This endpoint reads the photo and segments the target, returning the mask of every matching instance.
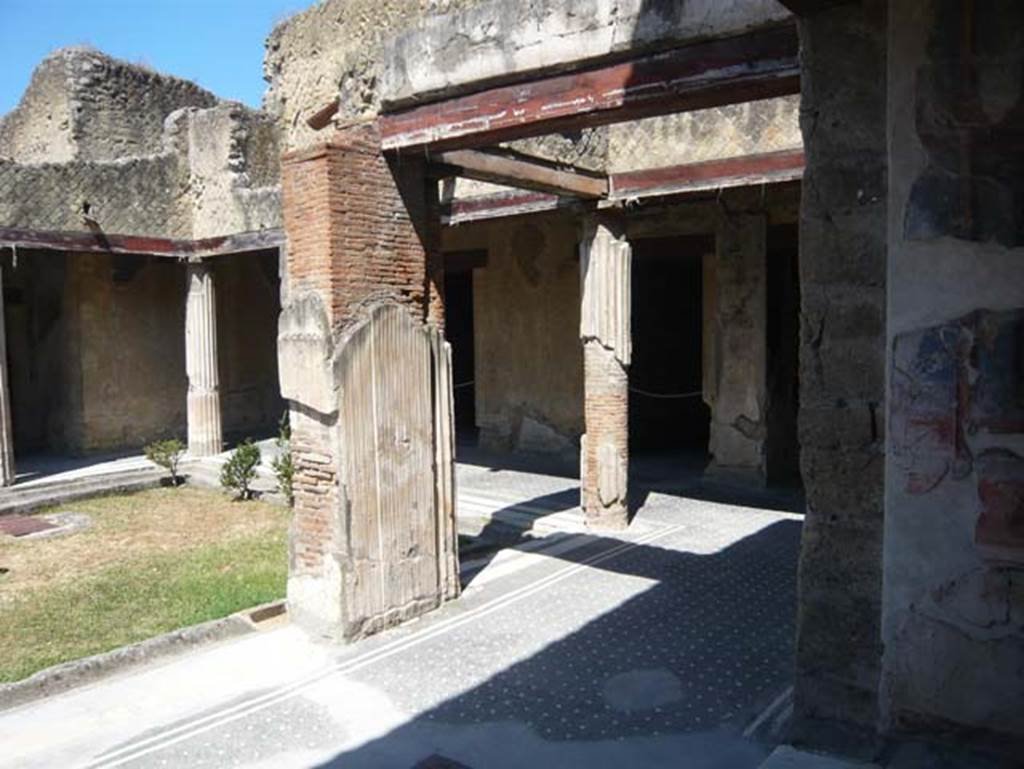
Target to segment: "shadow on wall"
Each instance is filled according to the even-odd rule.
[[[716,552],[697,554],[647,544],[623,550],[621,541],[601,538],[559,557],[595,568],[575,575],[571,589],[556,586],[564,569],[534,585],[527,595],[545,594],[543,599],[489,613],[484,622],[470,622],[420,646],[418,652],[390,658],[388,665],[353,677],[382,691],[399,725],[383,736],[337,756],[322,767],[534,767],[547,766],[630,767],[668,765],[750,767],[759,765],[768,748],[743,738],[742,727],[790,682],[799,522],[781,520]],[[424,696],[438,704],[404,723],[404,713],[422,706]],[[481,684],[470,684],[489,668],[498,670]],[[637,580],[654,582],[637,594]],[[608,579],[608,572],[636,579]]]

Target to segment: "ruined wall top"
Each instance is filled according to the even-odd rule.
[[[156,73],[87,48],[59,49],[38,66],[18,107],[0,119],[0,228],[37,231],[85,231],[83,215],[88,202],[89,217],[107,234],[197,239],[280,227],[279,178],[279,148],[277,124],[270,116],[236,102],[224,101],[189,81]]]
[[[188,81],[159,73],[145,67],[116,59],[96,50],[78,47],[61,49],[47,56],[36,69],[19,105],[0,120],[0,155],[24,163],[81,160],[105,160],[154,154],[161,150],[164,120],[175,110],[187,107],[211,107],[219,101],[215,95]]]
[[[309,117],[336,97],[340,97],[339,120],[350,120],[375,115],[380,109],[379,87],[385,62],[384,43],[387,38],[408,27],[425,14],[451,11],[472,6],[480,0],[325,0],[279,24],[267,38],[263,78],[268,82],[263,107],[278,119],[283,147],[290,149],[302,148],[324,139],[305,124]]]

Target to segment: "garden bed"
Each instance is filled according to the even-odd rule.
[[[45,511],[49,513],[75,513],[88,516],[92,525],[68,536],[44,538],[0,536],[0,669],[0,682],[19,680],[42,668],[133,643],[162,633],[220,617],[284,597],[287,571],[286,540],[290,509],[258,501],[235,502],[220,492],[185,486],[96,498]]]

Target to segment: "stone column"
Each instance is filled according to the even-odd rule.
[[[762,214],[722,215],[717,226],[716,247],[714,317],[714,355],[708,356],[716,369],[709,374],[714,386],[709,398],[712,412],[709,450],[714,458],[708,469],[710,474],[760,483],[764,480],[765,417],[767,392],[766,279],[766,217]]]
[[[880,627],[882,526],[889,513],[883,510],[885,411],[885,323],[887,208],[887,18],[892,4],[874,1],[840,5],[800,20],[802,121],[806,158],[800,217],[801,348],[798,417],[801,472],[806,498],[800,557],[793,724],[791,736],[814,745],[841,733],[832,724],[843,720],[847,740],[851,723],[872,735],[877,723],[877,699],[882,649]],[[916,62],[905,71],[917,78]],[[930,512],[919,520],[933,520]]]
[[[188,443],[190,455],[197,457],[219,454],[223,449],[221,411],[219,392],[215,290],[212,266],[208,262],[196,261],[187,264],[186,347],[186,365],[189,384],[187,404],[188,414]]]
[[[8,378],[4,313],[2,269],[0,269],[0,486],[8,486],[14,483],[15,475],[12,426],[11,421],[11,409]]]
[[[585,221],[580,253],[582,289],[581,322],[581,338],[584,348],[584,396],[585,432],[581,445],[581,505],[589,525],[598,528],[624,528],[628,523],[628,368],[631,357],[631,250],[615,223],[602,217],[592,216]]]

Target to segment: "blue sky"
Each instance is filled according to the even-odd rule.
[[[0,0],[0,115],[16,106],[36,64],[49,52],[59,47],[88,44],[121,59],[143,63],[157,70],[196,81],[218,95],[258,107],[265,85],[262,76],[263,42],[275,23],[312,4],[314,0]]]

